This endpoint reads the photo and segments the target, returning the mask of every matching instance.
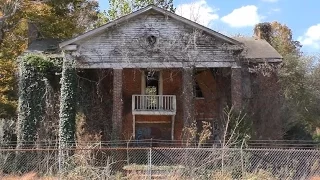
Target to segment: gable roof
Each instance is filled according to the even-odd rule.
[[[247,59],[263,59],[274,62],[281,62],[283,57],[266,41],[264,39],[260,39],[252,37],[235,37],[233,38],[244,44],[245,48],[242,52],[243,56]]]
[[[240,45],[241,43],[236,40],[224,35],[206,27],[180,16],[171,12],[155,6],[154,5],[150,5],[146,7],[134,12],[119,18],[106,24],[102,26],[87,32],[74,38],[65,41],[59,44],[59,47],[62,48],[66,46],[75,42],[91,36],[99,33],[115,25],[133,18],[144,13],[152,10],[162,14],[164,14],[178,21],[182,22],[191,26],[197,29],[199,29],[209,34],[219,38],[234,45]]]

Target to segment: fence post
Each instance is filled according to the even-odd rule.
[[[61,180],[62,175],[61,171],[62,173],[61,168],[62,170],[62,155],[63,157],[62,152],[61,143],[59,139],[58,152],[58,168],[59,180]]]
[[[149,179],[151,180],[152,178],[152,149],[150,146],[148,156],[148,169]]]
[[[243,152],[243,148],[242,145],[240,150],[241,154],[241,162],[242,174],[242,178],[245,177],[244,163],[244,157]]]
[[[240,149],[241,155],[241,161],[242,175],[242,179],[244,177],[246,172],[245,173],[244,165],[244,161],[243,148],[245,141],[245,139],[243,139]]]

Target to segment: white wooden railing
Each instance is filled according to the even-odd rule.
[[[135,114],[156,114],[171,115],[175,115],[176,113],[176,96],[174,95],[132,95],[132,113]]]

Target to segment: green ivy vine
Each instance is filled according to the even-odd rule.
[[[62,76],[60,81],[61,85],[60,109],[59,136],[61,145],[64,146],[68,143],[72,143],[75,142],[75,130],[76,108],[76,72],[74,67],[73,66],[73,62],[68,59],[64,59],[63,63]]]
[[[39,122],[43,119],[45,111],[45,99],[46,87],[48,78],[53,76],[57,73],[61,73],[61,60],[58,58],[50,58],[42,54],[26,54],[19,59],[19,91],[18,112],[17,135],[18,142],[17,147],[25,147],[28,145],[30,145],[37,140],[37,134],[38,126]]]

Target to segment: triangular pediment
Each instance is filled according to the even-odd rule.
[[[240,45],[241,43],[234,39],[224,35],[206,27],[187,19],[183,17],[155,6],[151,5],[132,13],[117,19],[106,24],[98,28],[94,29],[76,37],[69,40],[63,42],[59,44],[60,48],[62,48],[68,45],[73,44],[84,39],[88,39],[89,38],[97,35],[111,28],[118,27],[138,17],[140,17],[144,15],[157,14],[162,15],[172,20],[181,23],[179,24],[183,24],[187,27],[195,29],[203,32],[229,44],[234,45]]]
[[[216,67],[218,66],[229,67],[235,64],[236,59],[234,55],[239,53],[243,48],[242,44],[235,40],[201,25],[170,12],[152,5],[108,23],[98,28],[64,42],[60,43],[60,48],[64,50],[72,50],[76,54],[78,67],[86,68],[84,67],[95,68],[100,67],[104,68],[149,67],[180,67],[184,66],[209,67]]]

